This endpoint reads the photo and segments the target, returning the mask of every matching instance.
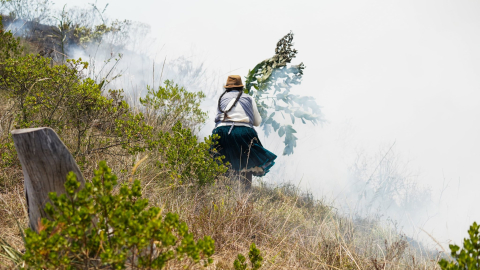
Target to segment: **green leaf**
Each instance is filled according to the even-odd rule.
[[[274,120],[272,120],[272,124],[271,124],[274,129],[275,132],[279,129],[280,125],[280,123],[279,123]]]
[[[279,128],[278,133],[279,136],[282,137],[285,135],[285,126],[283,126]]]
[[[292,134],[296,133],[296,132],[291,125],[287,125],[286,127],[285,125],[285,134],[286,134],[284,142],[285,146],[283,154],[285,155],[289,155],[293,154],[293,150],[296,146],[297,137],[294,135]]]

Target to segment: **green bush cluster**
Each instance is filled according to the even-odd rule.
[[[11,32],[12,31],[5,31],[3,27],[3,18],[0,14],[0,62],[2,62],[7,59],[17,57],[21,55],[23,50],[23,49],[20,45],[20,38],[15,38]]]
[[[462,250],[458,245],[450,245],[451,255],[454,261],[449,261],[445,259],[440,260],[439,264],[442,270],[469,270],[480,269],[480,226],[475,222],[469,227],[468,233],[470,238],[465,238]]]
[[[80,73],[88,67],[88,63],[77,60],[67,60],[66,64],[52,66],[49,59],[32,55],[12,58],[6,60],[0,64],[0,69],[2,73],[0,77],[0,87],[4,89],[15,104],[16,112],[15,125],[19,128],[46,126],[53,128],[61,137],[75,156],[83,156],[98,152],[107,152],[111,147],[119,146],[131,153],[143,151],[148,147],[148,139],[151,135],[151,127],[146,124],[142,114],[133,114],[128,105],[118,90],[110,90],[108,96],[104,96],[100,86],[89,78],[82,79]]]
[[[1,157],[0,164],[0,168],[6,168],[12,166],[17,163],[17,159],[16,152],[14,145],[12,141],[9,141],[5,143],[0,143],[0,159]]]
[[[242,254],[238,254],[237,258],[234,262],[234,269],[237,270],[248,270],[246,269],[256,270],[260,269],[262,265],[263,258],[260,253],[260,250],[256,247],[255,243],[252,243],[249,252],[248,257],[250,261],[251,268],[247,268],[248,266],[246,259]]]
[[[165,80],[164,86],[160,86],[157,90],[147,87],[148,92],[145,98],[140,98],[140,102],[145,108],[146,114],[150,116],[152,125],[162,128],[171,128],[174,123],[181,122],[184,127],[193,128],[205,122],[207,116],[206,112],[202,111],[200,107],[200,102],[207,96],[202,92],[189,92],[183,87],[181,87],[170,80]]]
[[[162,209],[155,207],[148,207],[148,200],[141,198],[141,185],[137,179],[130,185],[122,184],[117,195],[113,191],[117,183],[117,178],[107,166],[105,162],[101,162],[91,182],[86,184],[84,188],[79,190],[80,184],[76,179],[76,175],[72,172],[68,175],[65,185],[66,193],[59,196],[54,193],[48,194],[53,204],[47,204],[45,210],[52,219],[42,219],[40,229],[38,233],[27,228],[25,242],[26,251],[23,257],[29,269],[102,269],[108,266],[114,269],[124,269],[128,266],[135,265],[136,269],[162,269],[169,260],[187,258],[194,263],[202,261],[205,265],[212,262],[211,256],[214,252],[214,241],[208,236],[195,242],[193,234],[189,232],[185,222],[180,221],[177,214],[167,213],[163,219]]]
[[[177,122],[173,127],[171,132],[161,132],[159,135],[159,141],[158,150],[160,153],[160,159],[157,163],[157,166],[164,171],[173,184],[182,184],[190,183],[194,181],[199,185],[212,184],[218,176],[226,172],[227,168],[223,163],[224,156],[212,157],[212,152],[216,152],[215,147],[218,139],[218,135],[209,136],[202,142],[198,142],[196,137],[189,128],[183,128],[181,123]]]

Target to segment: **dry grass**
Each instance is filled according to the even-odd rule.
[[[343,217],[332,208],[319,201],[301,193],[289,184],[275,187],[261,183],[246,193],[234,178],[228,177],[220,178],[215,186],[199,189],[190,185],[171,187],[157,177],[151,166],[152,160],[142,163],[136,176],[144,184],[144,196],[150,199],[151,204],[164,208],[164,212],[177,212],[199,238],[209,234],[215,241],[216,245],[215,263],[208,269],[231,269],[237,253],[247,254],[250,243],[255,242],[262,252],[265,259],[264,269],[438,269],[435,258],[424,257],[406,241],[402,235],[376,221],[366,220],[355,220]],[[17,221],[23,228],[28,224],[22,185],[10,186],[8,192],[0,193],[0,228],[0,236],[20,251],[23,247],[22,240],[18,230]],[[120,181],[128,181],[128,174],[123,174]],[[181,267],[171,263],[168,268],[176,269]]]
[[[250,243],[255,242],[262,251],[265,259],[264,269],[438,269],[437,258],[428,256],[420,252],[403,236],[390,227],[375,220],[347,218],[337,213],[335,209],[290,185],[271,186],[261,182],[247,193],[233,176],[227,176],[219,179],[216,185],[199,189],[190,185],[171,187],[160,179],[152,168],[151,161],[141,165],[137,177],[142,180],[144,187],[144,195],[149,198],[151,204],[163,208],[167,211],[179,213],[180,217],[188,223],[198,238],[209,234],[216,242],[215,264],[210,269],[230,269],[238,253],[247,254]],[[176,269],[175,265],[171,265],[170,269]]]

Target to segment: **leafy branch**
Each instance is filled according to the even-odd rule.
[[[294,134],[297,133],[293,126],[298,118],[305,125],[307,121],[316,124],[323,121],[321,108],[316,102],[314,97],[308,96],[302,96],[291,93],[292,87],[301,83],[305,67],[303,63],[296,65],[289,65],[298,52],[293,46],[293,34],[291,31],[281,39],[277,44],[274,56],[259,63],[249,72],[246,78],[246,87],[245,91],[253,97],[257,104],[259,112],[262,117],[262,126],[267,136],[272,133],[272,129],[281,137],[285,136],[283,156],[292,154],[298,139]],[[286,120],[285,114],[289,116],[291,124],[282,124],[278,119],[279,114]]]

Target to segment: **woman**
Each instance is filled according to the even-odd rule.
[[[218,103],[217,114],[215,118],[216,125],[213,134],[219,134],[218,146],[219,154],[225,156],[225,161],[229,162],[233,170],[237,173],[242,173],[241,181],[245,183],[247,189],[250,189],[252,184],[252,175],[259,176],[264,176],[274,164],[277,156],[263,147],[253,126],[259,126],[262,121],[255,102],[251,96],[243,93],[244,88],[241,77],[237,75],[232,75],[228,77],[225,87],[225,91],[220,97]]]

